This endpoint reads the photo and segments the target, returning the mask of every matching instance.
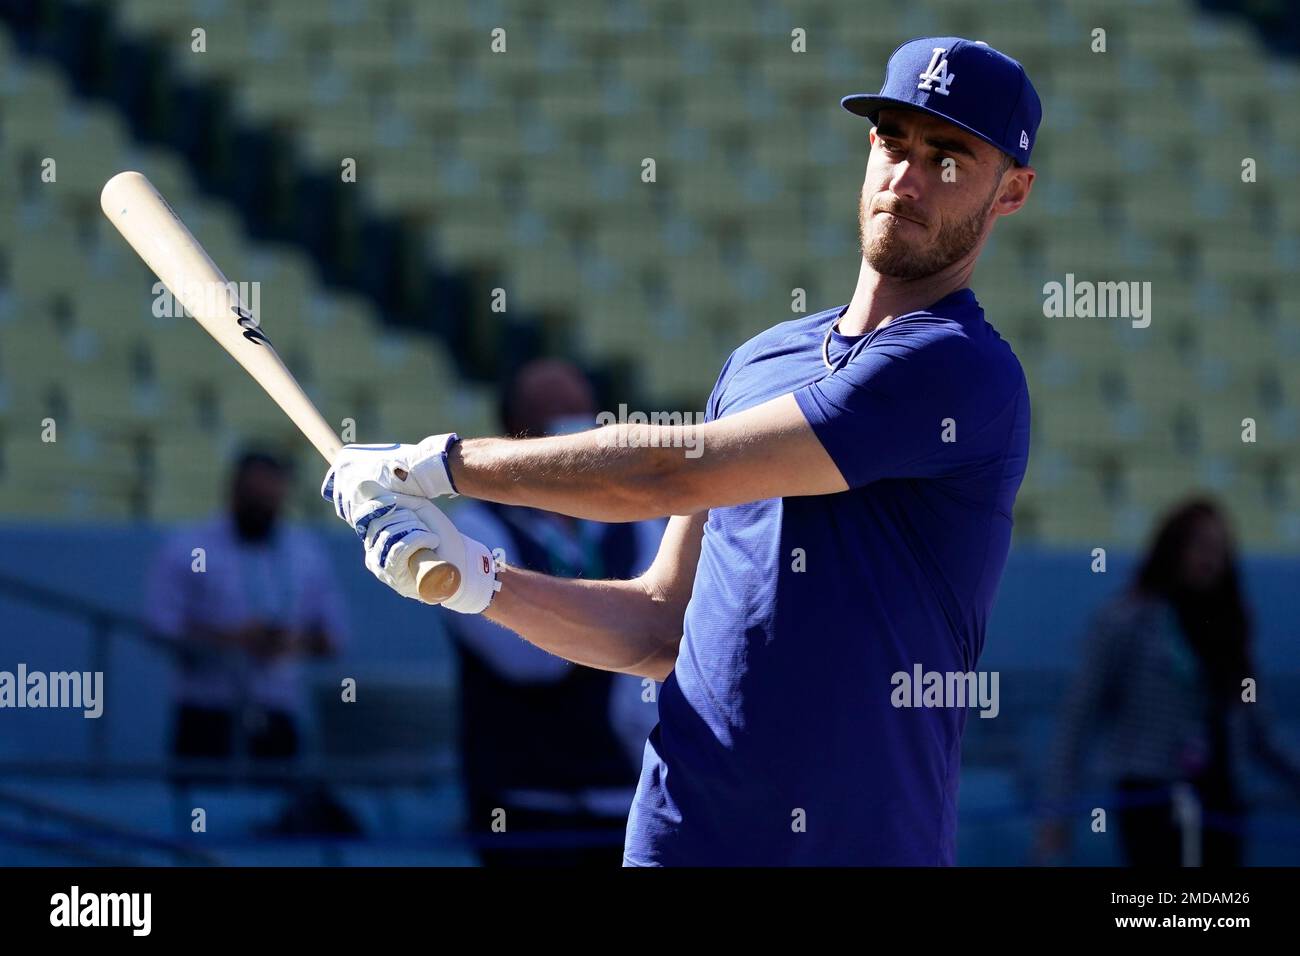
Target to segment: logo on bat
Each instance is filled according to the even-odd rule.
[[[231,307],[237,318],[238,324],[244,329],[243,336],[254,344],[272,346],[269,340],[260,329],[256,318],[246,309],[241,306],[237,305]]]

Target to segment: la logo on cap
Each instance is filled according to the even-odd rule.
[[[946,48],[933,48],[932,57],[926,69],[917,75],[921,81],[918,85],[918,89],[929,91],[933,90],[942,95],[948,95],[948,87],[955,78],[955,74],[949,74],[947,59],[943,57]],[[939,84],[937,88],[933,86],[934,82]]]

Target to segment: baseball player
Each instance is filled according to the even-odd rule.
[[[462,585],[444,605],[452,611],[484,615],[551,653],[574,662],[664,682],[625,836],[625,865],[953,864],[961,736],[967,709],[932,701],[900,701],[894,677],[917,669],[949,675],[974,672],[1009,547],[1014,500],[1028,461],[1029,397],[1019,360],[985,318],[969,284],[977,258],[996,221],[1026,203],[1035,174],[1028,164],[1042,108],[1022,65],[983,43],[944,36],[908,41],[891,54],[880,93],[847,95],[841,105],[870,121],[870,151],[858,207],[862,260],[856,287],[848,305],[776,325],[734,350],[722,369],[700,426],[613,425],[577,434],[520,440],[432,436],[415,445],[348,446],[326,477],[321,491],[364,540],[367,567],[402,595],[418,597],[406,559],[427,546],[461,570]],[[612,523],[672,515],[654,565],[636,580],[559,579],[495,563],[491,543],[469,539],[426,500],[458,494]]]

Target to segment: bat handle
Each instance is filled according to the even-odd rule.
[[[431,604],[440,604],[450,598],[460,586],[460,573],[456,566],[437,558],[431,549],[421,549],[412,555],[409,561],[409,567],[416,579],[418,591],[422,600]]]

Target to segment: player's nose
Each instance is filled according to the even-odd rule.
[[[918,164],[905,160],[894,166],[889,185],[890,190],[900,198],[912,202],[920,201],[922,195],[923,179],[922,172]]]

